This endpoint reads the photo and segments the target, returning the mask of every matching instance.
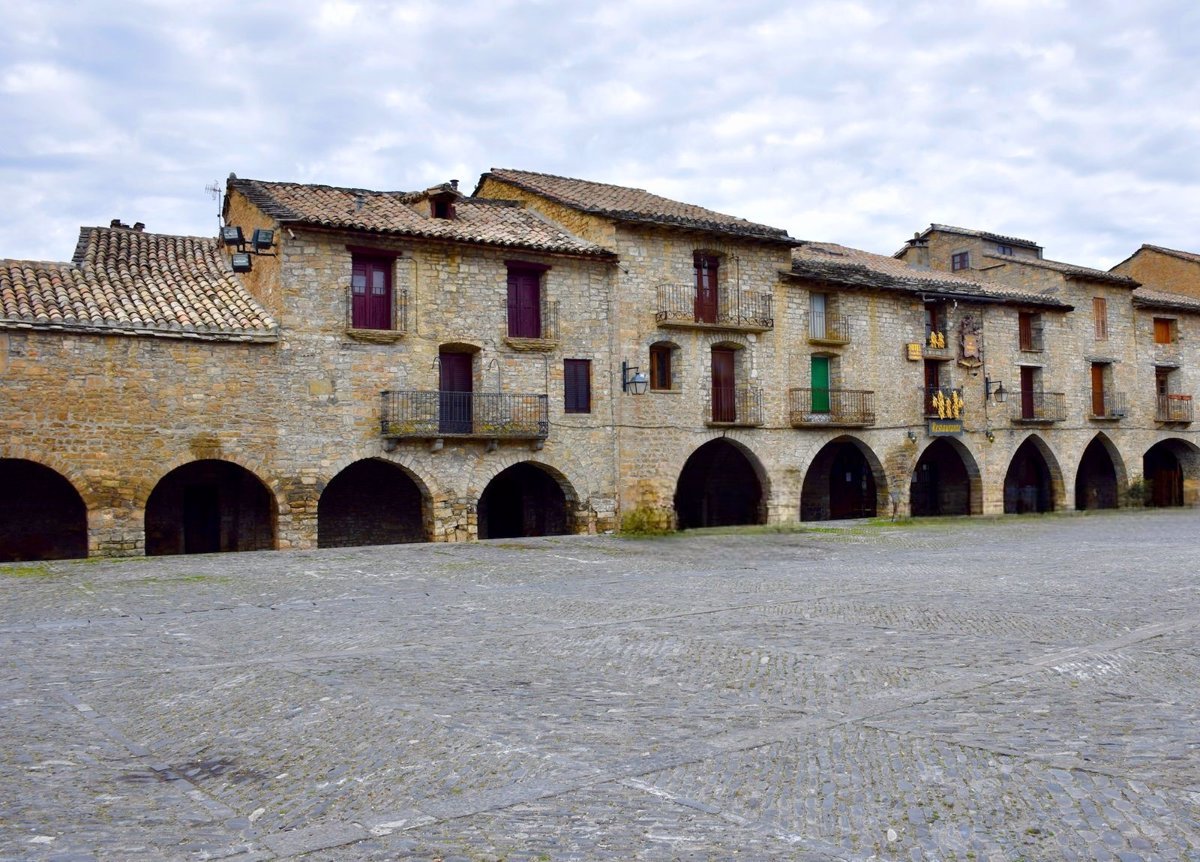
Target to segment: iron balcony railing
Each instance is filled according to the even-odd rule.
[[[789,393],[789,404],[790,424],[794,427],[831,426],[854,427],[872,426],[876,422],[873,391],[832,389],[793,388]]]
[[[509,339],[527,339],[556,340],[558,336],[558,314],[559,304],[557,300],[544,301],[539,308],[521,309],[510,312],[506,334]]]
[[[1066,399],[1064,393],[1023,390],[1011,394],[1009,398],[1013,421],[1038,422],[1057,422],[1066,420]]]
[[[1126,394],[1122,392],[1106,392],[1099,393],[1089,390],[1087,394],[1090,417],[1094,419],[1123,419],[1127,414]]]
[[[390,438],[433,438],[450,436],[483,438],[544,439],[549,435],[548,396],[540,394],[523,394],[392,390],[381,392],[381,435]]]
[[[1157,395],[1156,421],[1163,422],[1193,422],[1193,401],[1191,395],[1173,394]]]
[[[755,386],[740,385],[727,387],[707,387],[704,407],[707,425],[726,425],[750,427],[763,425],[763,407],[762,388]]]
[[[700,291],[695,284],[660,284],[657,289],[656,322],[666,326],[706,327],[755,331],[765,331],[773,328],[772,294],[768,293],[723,288],[712,291]]]
[[[816,312],[810,312],[809,340],[825,344],[846,344],[850,342],[850,334],[849,323],[846,317],[823,314]]]
[[[924,408],[924,414],[927,418],[950,419],[962,419],[965,414],[965,405],[962,395],[962,389],[950,387],[931,387],[923,390]]]

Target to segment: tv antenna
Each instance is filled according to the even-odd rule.
[[[218,202],[218,209],[217,214],[219,227],[222,220],[220,204],[222,193],[222,189],[219,180],[214,180],[211,184],[205,187],[205,190],[214,201]]]

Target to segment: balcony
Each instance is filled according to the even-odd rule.
[[[1024,390],[1012,393],[1010,400],[1012,413],[1011,420],[1015,423],[1048,423],[1066,420],[1066,401],[1064,393]]]
[[[929,358],[938,359],[948,359],[953,358],[952,346],[945,328],[933,328],[926,325],[925,332],[925,337],[922,350],[922,355]]]
[[[924,414],[926,418],[939,419],[963,419],[965,414],[965,404],[963,400],[961,388],[933,387],[923,390],[924,402]]]
[[[505,335],[505,343],[514,350],[525,351],[547,351],[555,349],[559,343],[558,320],[559,301],[545,301],[540,308],[535,307],[524,314],[514,315],[514,311],[510,308],[508,325]]]
[[[842,316],[832,316],[813,313],[810,316],[810,323],[808,339],[809,343],[821,345],[844,345],[850,343],[850,332],[848,319]]]
[[[873,426],[876,422],[873,391],[829,389],[794,388],[789,391],[789,417],[791,426],[799,428],[810,427],[862,427]]]
[[[1156,415],[1154,419],[1158,422],[1179,423],[1189,423],[1193,421],[1193,401],[1191,395],[1173,394],[1157,395]]]
[[[459,438],[540,440],[547,438],[549,429],[547,396],[540,394],[519,394],[423,391],[402,390],[381,392],[381,436],[391,439],[418,438],[427,439],[449,437]]]
[[[344,332],[347,337],[356,341],[379,344],[389,344],[394,343],[404,338],[408,330],[408,294],[406,290],[397,290],[394,294],[394,303],[392,315],[392,328],[386,329],[378,329],[359,327],[354,326],[352,321],[348,321]],[[352,315],[352,310],[347,312]]]
[[[730,387],[707,387],[704,408],[707,426],[757,427],[763,425],[763,401],[761,388],[756,386],[742,385]]]
[[[1127,416],[1127,408],[1126,393],[1106,392],[1100,393],[1090,390],[1087,394],[1090,409],[1089,418],[1093,420],[1106,420],[1113,421],[1123,419]]]
[[[749,332],[763,332],[773,329],[772,295],[768,293],[737,290],[726,288],[702,296],[695,284],[662,284],[657,287],[656,323],[662,327],[716,329]]]

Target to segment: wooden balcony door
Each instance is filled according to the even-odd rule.
[[[1092,416],[1106,416],[1104,376],[1105,366],[1100,363],[1093,363],[1091,366]]]
[[[736,422],[735,353],[734,349],[713,347],[711,355],[712,379],[712,422]]]
[[[695,255],[695,264],[696,291],[694,303],[694,314],[696,322],[713,323],[717,322],[718,312],[718,273],[719,259],[713,256],[701,255]]]
[[[811,405],[813,413],[830,413],[830,362],[829,357],[819,356],[811,356],[810,382],[812,391]]]
[[[472,392],[473,388],[472,355],[468,353],[442,352],[439,357],[439,432],[447,434],[467,434],[472,432]]]
[[[1020,370],[1021,374],[1021,414],[1023,419],[1036,419],[1036,398],[1035,391],[1037,368],[1023,365]]]

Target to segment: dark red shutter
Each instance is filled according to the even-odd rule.
[[[712,348],[712,422],[736,422],[736,399],[734,369],[734,350],[725,348]]]
[[[590,393],[591,360],[564,359],[564,413],[589,413],[591,408]]]
[[[468,353],[446,353],[439,354],[439,432],[449,434],[465,434],[472,432],[472,401],[473,395],[472,356]]]
[[[718,314],[718,296],[717,291],[719,258],[703,255],[695,255],[695,266],[696,290],[694,309],[695,322],[716,323]]]
[[[356,257],[352,265],[351,303],[352,327],[359,328],[387,330],[392,328],[392,301],[391,262],[387,260]]]
[[[510,269],[508,273],[508,333],[510,337],[535,338],[541,337],[540,273],[528,270]]]

